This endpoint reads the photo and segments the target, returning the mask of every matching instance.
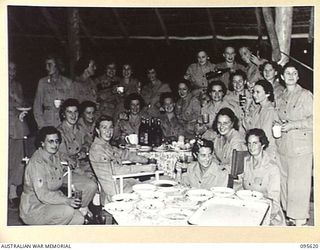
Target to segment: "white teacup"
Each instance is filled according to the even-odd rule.
[[[276,138],[280,138],[281,136],[281,125],[279,124],[275,124],[272,128],[273,136]]]
[[[55,99],[54,101],[54,105],[57,109],[58,108],[61,106],[62,100],[58,99]]]
[[[136,134],[129,134],[131,135],[127,135],[125,138],[126,142],[132,144],[137,145],[138,143],[138,135]]]

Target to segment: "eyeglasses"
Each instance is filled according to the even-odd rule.
[[[57,144],[60,144],[62,142],[58,139],[53,140],[55,139],[53,139],[51,139],[46,141],[50,144],[55,144],[53,143]]]

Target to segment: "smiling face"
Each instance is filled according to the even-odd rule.
[[[230,63],[234,63],[236,52],[235,54],[235,49],[232,47],[226,47],[224,52],[223,57],[224,57],[226,62],[232,64]]]
[[[268,81],[272,83],[274,80],[277,73],[277,72],[273,67],[271,64],[266,64],[263,70],[263,77]]]
[[[109,142],[112,138],[114,129],[113,123],[114,122],[105,120],[106,121],[101,121],[101,122],[98,129],[96,129],[96,131],[98,135],[98,137],[105,141],[105,142]]]
[[[268,100],[268,96],[270,96],[270,94],[266,94],[266,93],[264,89],[261,85],[255,85],[253,89],[253,98],[255,102],[259,104],[264,103]]]
[[[245,86],[245,82],[242,76],[240,75],[234,75],[232,81],[233,87],[235,92],[242,92],[244,90]]]
[[[65,121],[66,121],[68,125],[75,125],[78,119],[79,115],[78,108],[75,106],[71,106],[67,107],[64,113],[65,117]]]
[[[232,129],[234,124],[232,122],[230,117],[226,115],[219,115],[217,119],[217,129],[219,133],[219,134],[223,136],[228,134]]]
[[[57,152],[59,148],[60,142],[59,138],[57,134],[48,134],[50,135],[46,135],[45,141],[41,143],[42,149],[46,151],[48,153],[52,155],[53,154],[57,153]]]
[[[131,114],[135,115],[139,113],[140,111],[140,101],[138,100],[131,100],[130,105],[130,110]]]
[[[170,97],[166,97],[168,98],[165,98],[163,102],[163,106],[164,108],[166,113],[173,113],[175,105],[175,104],[172,98]]]
[[[199,163],[202,168],[206,168],[210,167],[211,164],[213,159],[212,157],[212,153],[211,148],[207,147],[202,147],[199,149],[199,153],[197,154],[197,158]]]
[[[179,83],[178,88],[178,93],[181,98],[183,98],[187,97],[187,96],[189,92],[188,86],[184,83]]]
[[[258,136],[254,135],[250,135],[248,138],[248,142],[247,144],[249,153],[253,156],[257,156],[260,155],[263,149],[263,145],[262,145]]]
[[[291,86],[296,85],[299,79],[299,77],[298,70],[294,67],[287,67],[284,72],[283,75],[283,79],[286,85],[287,86]]]
[[[92,124],[93,124],[94,120],[94,118],[95,108],[93,107],[88,107],[84,110],[83,114],[83,118],[87,123]]]
[[[116,65],[114,63],[110,63],[112,64],[107,65],[106,70],[106,75],[111,78],[115,77],[116,73]]]
[[[213,101],[216,102],[221,102],[223,98],[223,94],[224,95],[222,86],[218,85],[213,85],[211,91],[210,90],[210,95]]]
[[[204,51],[200,51],[199,53],[198,51],[197,57],[198,63],[201,65],[205,65],[207,62],[209,58],[208,57],[206,52]]]

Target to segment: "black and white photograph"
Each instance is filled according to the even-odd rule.
[[[4,193],[6,204],[5,228],[11,228],[68,226],[63,230],[76,226],[84,230],[107,228],[111,230],[124,227],[181,228],[221,228],[277,229],[316,228],[315,186],[314,135],[314,83],[315,5],[310,3],[265,6],[261,4],[237,6],[205,5],[181,6],[141,5],[137,6],[91,5],[34,4],[12,3],[8,2],[5,6],[7,45],[5,79],[2,84],[7,86],[7,131],[7,165],[3,169],[7,189]]]

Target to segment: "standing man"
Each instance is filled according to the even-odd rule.
[[[236,62],[235,59],[236,54],[235,49],[235,48],[231,46],[227,46],[224,50],[223,56],[225,59],[225,61],[221,63],[219,63],[215,66],[219,69],[230,69],[230,70],[226,72],[221,76],[220,75],[220,79],[225,85],[227,89],[229,89],[230,77],[230,72],[233,73],[237,70],[240,69],[245,72],[246,70],[245,66]]]
[[[59,112],[59,108],[63,101],[67,99],[72,97],[74,92],[74,86],[71,79],[68,78],[61,75],[61,72],[63,72],[63,66],[62,61],[58,58],[54,56],[48,56],[45,61],[46,69],[49,75],[40,79],[38,85],[33,106],[33,110],[35,119],[37,123],[39,129],[45,126],[52,126],[57,127],[60,123]]]

